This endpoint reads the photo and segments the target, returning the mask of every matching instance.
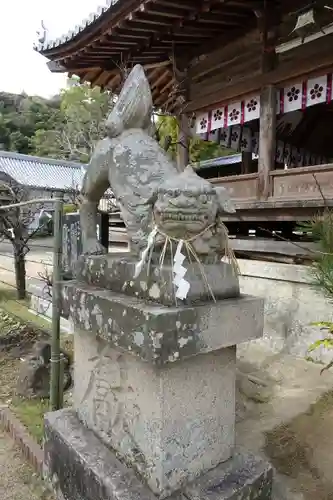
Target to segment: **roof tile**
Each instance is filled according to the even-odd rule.
[[[0,151],[0,172],[4,172],[9,175],[20,184],[31,187],[35,187],[47,189],[57,189],[66,191],[82,185],[83,178],[87,165],[78,163],[61,160],[57,160],[21,154],[13,152]]]
[[[75,31],[71,30],[67,33],[59,37],[54,40],[50,39],[45,39],[44,41],[40,41],[35,47],[38,52],[42,52],[49,49],[54,48],[68,41],[69,41],[79,33],[96,21],[104,12],[110,8],[120,0],[105,0],[103,5],[98,6],[95,12],[93,12],[78,25],[75,26]]]

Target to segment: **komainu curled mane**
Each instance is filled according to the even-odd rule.
[[[117,101],[107,120],[106,126],[107,136],[97,144],[84,178],[82,192],[82,204],[80,209],[83,252],[87,254],[97,254],[105,251],[96,238],[97,206],[105,191],[110,187],[117,200],[129,235],[132,253],[138,254],[146,247],[148,236],[154,227],[159,227],[159,241],[163,243],[163,234],[177,238],[191,238],[198,254],[208,254],[212,251],[224,253],[225,232],[219,232],[221,217],[226,212],[235,212],[226,190],[220,187],[214,187],[207,181],[198,177],[191,167],[187,167],[184,172],[179,173],[175,165],[167,154],[150,134],[152,110],[152,98],[150,88],[143,69],[140,65],[136,65],[128,77]]]

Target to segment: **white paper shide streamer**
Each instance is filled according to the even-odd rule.
[[[141,253],[141,257],[140,261],[136,264],[135,268],[134,279],[136,279],[140,274],[145,264],[150,250],[154,244],[155,239],[157,232],[157,228],[156,225],[148,236],[147,242],[147,246],[143,252]]]
[[[179,240],[172,264],[172,270],[173,278],[172,282],[176,289],[175,295],[176,299],[184,300],[187,296],[190,288],[190,283],[184,278],[187,271],[187,269],[182,265],[186,257],[181,251],[184,245],[184,240]],[[151,250],[154,245],[156,236],[158,232],[157,226],[155,226],[149,235],[147,240],[147,244],[146,248],[142,251],[140,261],[135,265],[134,280],[138,277],[142,271],[146,263]],[[160,264],[163,265],[163,262]]]
[[[187,297],[190,287],[190,283],[184,278],[187,270],[183,265],[185,259],[185,255],[181,253],[184,243],[181,239],[178,243],[174,258],[173,269],[173,283],[177,289],[176,294],[176,298],[183,300]]]
[[[156,235],[159,234],[165,238],[165,243],[160,256],[159,266],[162,269],[166,254],[167,249],[169,244],[171,249],[172,281],[175,291],[175,299],[186,300],[190,289],[190,282],[184,278],[188,269],[183,265],[186,257],[182,252],[183,248],[187,251],[188,255],[192,255],[198,266],[207,290],[215,303],[216,300],[212,289],[207,279],[204,268],[192,244],[193,237],[191,240],[179,240],[164,233],[155,225],[148,237],[146,248],[142,251],[140,260],[135,267],[134,280],[139,276],[149,259],[147,273],[149,273],[149,266],[152,256],[153,248],[155,244]],[[227,261],[231,263],[235,272],[239,275],[239,268],[233,252],[228,243],[228,232],[226,227],[221,222],[219,228],[224,231],[225,243],[225,256]],[[177,243],[176,251],[173,258],[172,251],[172,245],[173,241]],[[209,227],[204,230],[209,230]]]

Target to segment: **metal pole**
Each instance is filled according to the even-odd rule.
[[[63,407],[64,391],[63,392],[64,386],[64,376],[65,358],[64,356],[61,352],[60,354],[59,373],[59,381],[58,385],[59,389],[59,398],[58,403],[59,409]]]
[[[59,410],[61,401],[59,396],[61,389],[59,385],[60,367],[60,324],[61,302],[61,284],[60,284],[62,272],[62,230],[63,208],[63,194],[59,194],[58,199],[55,203],[54,214],[54,243],[53,266],[52,293],[52,331],[51,354],[50,398],[50,403],[51,411]]]

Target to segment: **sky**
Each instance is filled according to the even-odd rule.
[[[50,97],[58,93],[60,89],[66,87],[66,76],[62,74],[52,74],[47,67],[47,59],[33,50],[33,45],[38,39],[36,32],[40,29],[42,19],[48,31],[48,37],[52,39],[58,37],[72,29],[91,13],[96,11],[99,5],[105,6],[107,0],[0,0],[0,90],[19,94],[23,91],[30,95],[39,95],[45,97]]]

